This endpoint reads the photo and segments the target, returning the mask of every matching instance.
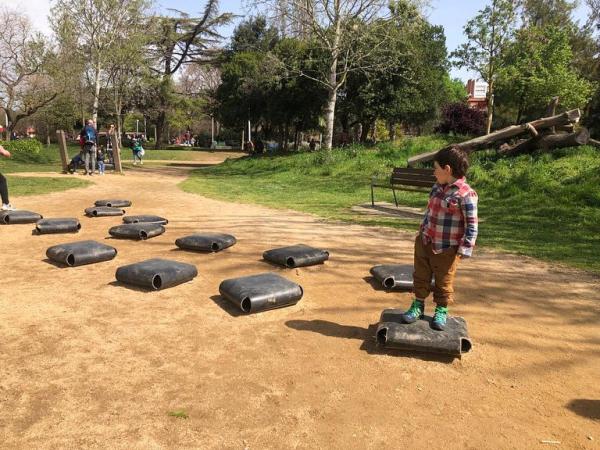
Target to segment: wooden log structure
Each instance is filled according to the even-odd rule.
[[[534,134],[532,129],[539,133],[540,130],[545,130],[554,127],[577,123],[581,117],[581,113],[579,109],[574,109],[558,115],[539,119],[520,125],[513,125],[483,136],[478,137],[464,142],[451,145],[462,149],[468,153],[478,150],[493,147],[500,141],[506,141],[521,134],[526,133]],[[421,154],[408,159],[408,166],[412,167],[417,164],[423,162],[431,161],[439,150]]]
[[[499,153],[506,156],[514,156],[539,150],[547,152],[554,149],[584,145],[588,143],[590,137],[590,133],[585,127],[576,132],[568,134],[553,134],[543,135],[520,142],[512,146],[503,146],[499,149]]]
[[[62,130],[56,130],[59,147],[59,151],[61,159],[62,169],[63,173],[67,173],[68,171],[69,157],[67,147],[65,132]]]
[[[595,147],[600,148],[600,141],[593,139],[589,139],[587,144]]]
[[[123,173],[122,169],[121,154],[120,143],[117,134],[113,133],[111,136],[111,140],[113,152],[114,171],[121,174]]]

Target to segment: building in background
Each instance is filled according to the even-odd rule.
[[[487,111],[487,101],[488,83],[481,81],[477,81],[470,79],[467,83],[466,87],[468,95],[467,104],[472,108],[477,109],[483,111]]]

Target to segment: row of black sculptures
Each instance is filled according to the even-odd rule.
[[[411,328],[403,327],[399,318],[400,310],[386,309],[382,313],[377,332],[378,343],[384,347],[437,352],[459,355],[472,347],[462,318],[450,318],[446,333],[431,332],[424,323]],[[244,313],[252,313],[294,305],[303,297],[303,287],[275,273],[269,272],[224,280],[219,287],[220,294]],[[118,282],[150,290],[166,289],[192,280],[198,273],[195,265],[166,259],[154,258],[119,267],[115,275]],[[93,207],[84,209],[88,217],[123,216],[123,224],[111,227],[108,232],[113,238],[124,239],[146,240],[164,233],[169,220],[155,215],[138,215],[124,216],[131,202],[127,200],[98,200]],[[48,248],[46,254],[49,259],[58,265],[72,267],[111,260],[116,257],[117,251],[114,247],[91,240],[56,245]],[[329,251],[299,244],[265,251],[262,256],[266,261],[288,268],[294,268],[321,264],[329,259]],[[35,234],[74,233],[82,229],[79,220],[72,218],[44,219],[41,215],[28,211],[5,211],[0,214],[0,224],[36,223]],[[236,244],[236,237],[221,233],[197,233],[175,239],[175,245],[182,250],[200,252],[218,252]],[[378,265],[371,268],[370,272],[383,288],[389,290],[412,291],[412,265]],[[415,329],[421,336],[415,340]]]

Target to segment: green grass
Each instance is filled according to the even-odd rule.
[[[53,144],[48,147],[44,146],[39,157],[36,161],[20,161],[13,158],[10,159],[0,158],[0,173],[28,172],[60,172],[62,169],[58,146],[59,145]],[[162,160],[177,161],[190,161],[201,160],[205,154],[214,151],[206,150],[162,150],[146,149],[144,159],[144,161]],[[132,153],[130,148],[122,148],[122,159],[124,164],[132,160]],[[79,145],[69,145],[68,150],[69,156],[72,157],[79,152]]]
[[[81,187],[88,186],[90,182],[74,178],[56,177],[37,177],[7,176],[10,197],[23,196],[38,195]],[[58,151],[58,147],[55,145],[48,147],[44,147],[37,161],[21,161],[13,159],[0,158],[0,173],[6,174],[24,172],[52,172],[61,173],[61,168],[60,157]]]
[[[181,410],[176,410],[178,411],[172,411],[168,412],[168,416],[173,417],[184,419],[188,419],[189,417],[187,413],[185,411]]]
[[[29,196],[45,194],[52,192],[64,191],[70,189],[82,187],[89,185],[88,181],[72,178],[37,177],[15,177],[7,176],[10,198],[17,196]]]
[[[581,147],[544,155],[501,158],[490,152],[478,152],[473,155],[468,181],[479,192],[481,224],[478,245],[504,250],[562,263],[600,273],[600,258],[597,253],[600,243],[600,160],[597,150],[589,147]],[[303,153],[291,155],[230,160],[220,165],[196,170],[182,185],[183,190],[216,198],[261,204],[277,208],[288,208],[311,213],[330,219],[416,230],[419,223],[371,216],[359,216],[348,211],[351,206],[370,201],[369,181],[372,175],[387,178],[392,167],[405,166],[408,156],[442,147],[447,141],[437,136],[404,140],[400,145],[382,144],[373,149],[357,147],[329,152]],[[427,201],[427,194],[398,192],[399,202],[407,206],[424,207]],[[376,191],[376,200],[393,201],[391,191],[380,189]]]

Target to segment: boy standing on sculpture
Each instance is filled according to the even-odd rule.
[[[444,330],[448,313],[448,305],[453,299],[455,274],[460,259],[471,257],[478,233],[477,194],[466,182],[465,176],[469,165],[466,153],[458,147],[454,146],[439,151],[434,158],[434,172],[437,182],[432,188],[425,216],[415,241],[414,260],[414,291],[415,297],[410,308],[402,317],[405,323],[413,323],[424,316],[425,300],[431,292],[431,279],[435,277],[435,286],[433,290],[433,300],[436,304],[431,327],[436,330]]]

